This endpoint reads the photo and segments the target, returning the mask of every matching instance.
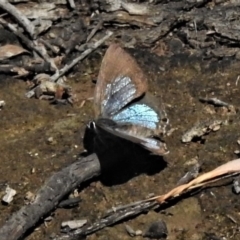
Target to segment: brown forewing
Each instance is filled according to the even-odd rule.
[[[140,96],[147,91],[147,79],[142,70],[137,63],[135,59],[117,44],[111,44],[107,50],[102,61],[101,67],[99,73],[95,90],[94,98],[95,116],[97,117],[101,114],[102,110],[101,108],[101,104],[106,96],[105,93],[107,84],[109,84],[115,79],[120,76],[127,76],[131,79],[135,86],[136,90],[134,94],[129,98],[129,102],[136,98]]]

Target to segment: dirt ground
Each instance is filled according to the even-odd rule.
[[[175,129],[172,134],[165,139],[170,152],[165,158],[168,165],[165,169],[154,174],[145,174],[137,175],[124,183],[108,186],[99,179],[95,179],[81,187],[79,195],[82,200],[79,207],[71,209],[57,209],[52,215],[52,221],[40,224],[25,239],[32,240],[48,239],[59,231],[61,222],[74,219],[87,219],[90,223],[101,217],[106,210],[120,204],[125,204],[145,198],[151,193],[162,194],[174,187],[179,179],[190,169],[194,158],[198,157],[203,173],[237,157],[233,152],[239,149],[237,142],[239,138],[239,87],[236,81],[239,73],[239,62],[227,61],[210,62],[180,54],[168,59],[152,54],[148,51],[136,49],[132,52],[149,77],[150,92],[154,93],[158,99],[164,103],[170,120],[170,127]],[[93,119],[92,101],[88,99],[93,96],[94,85],[92,81],[97,75],[101,60],[101,51],[97,51],[81,64],[81,68],[89,74],[78,73],[70,77],[68,81],[78,94],[79,102],[72,107],[68,105],[54,106],[45,101],[24,98],[26,87],[24,82],[7,78],[3,76],[0,81],[0,97],[6,101],[6,106],[0,113],[0,140],[1,162],[0,174],[1,178],[1,196],[3,196],[6,184],[15,189],[18,193],[10,205],[0,205],[0,224],[2,225],[9,215],[20,208],[24,203],[24,197],[28,191],[35,193],[53,173],[73,162],[77,155],[83,151],[82,140],[86,124]],[[186,196],[168,206],[160,211],[152,211],[111,227],[105,229],[86,238],[90,240],[99,239],[132,239],[125,230],[124,223],[129,225],[135,230],[145,231],[152,222],[162,219],[166,222],[168,229],[168,239],[190,239],[194,240],[207,239],[239,239],[240,208],[238,202],[239,196],[232,193],[231,185],[206,189],[192,196]],[[186,144],[181,143],[181,135],[196,123],[209,119],[218,119],[223,120],[225,124],[219,130],[204,137],[204,141],[197,141]],[[199,102],[199,97],[215,97],[234,105],[236,109],[236,114],[227,113],[216,107]],[[50,136],[54,141],[49,143]],[[136,166],[138,160],[136,152]],[[136,240],[143,237],[135,237]]]

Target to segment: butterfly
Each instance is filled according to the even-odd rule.
[[[115,137],[129,141],[141,146],[150,152],[156,155],[164,155],[168,153],[165,143],[160,140],[159,135],[165,133],[165,128],[168,123],[165,112],[151,102],[152,97],[147,92],[148,86],[146,77],[134,58],[117,44],[111,44],[104,55],[97,80],[94,96],[94,109],[96,120],[91,122],[87,125],[87,130],[91,130],[95,138],[93,136],[93,151],[97,144],[101,143],[104,145],[111,145],[110,139]],[[108,137],[108,144],[106,140]]]

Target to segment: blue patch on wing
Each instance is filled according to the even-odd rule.
[[[142,103],[136,103],[124,109],[123,109],[118,113],[111,118],[113,120],[117,122],[128,123],[134,124],[135,125],[139,125],[148,128],[153,129],[157,129],[159,124],[160,118],[159,114],[157,112],[147,105]]]

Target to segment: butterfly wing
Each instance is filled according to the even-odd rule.
[[[107,50],[103,59],[98,77],[96,86],[95,90],[94,99],[95,113],[96,117],[102,116],[103,117],[110,117],[114,115],[121,109],[135,99],[141,96],[146,92],[147,88],[147,80],[143,73],[143,72],[136,62],[134,58],[132,57],[117,44],[112,44]]]
[[[148,138],[147,136],[150,132],[148,128],[138,126],[129,124],[105,124],[109,121],[105,122],[102,118],[97,120],[96,125],[98,129],[102,129],[116,137],[122,138],[129,141],[139,145],[156,155],[160,155],[161,156],[167,154],[168,152],[167,148],[165,143],[158,139],[150,136]]]
[[[148,128],[153,130],[157,129],[160,121],[160,115],[150,107],[147,105],[143,103],[137,103],[123,109],[111,118],[116,122],[123,123],[128,123],[137,125]]]
[[[101,118],[97,120],[96,125],[99,129],[102,129],[111,134],[117,137],[119,137],[140,145],[154,154],[159,155],[163,155],[169,152],[166,147],[166,144],[154,136],[164,133],[166,125],[166,122],[160,121],[165,117],[165,112],[159,109],[150,101],[151,97],[147,94],[143,99],[126,107],[121,110],[110,119]]]
[[[168,124],[168,120],[167,115],[164,109],[164,106],[157,101],[156,100],[150,93],[146,93],[144,97],[135,103],[129,105],[121,110],[111,118],[114,121],[119,124],[123,124],[122,123],[134,125],[149,129],[152,131],[152,135],[156,135],[163,134],[166,132],[166,127]]]

